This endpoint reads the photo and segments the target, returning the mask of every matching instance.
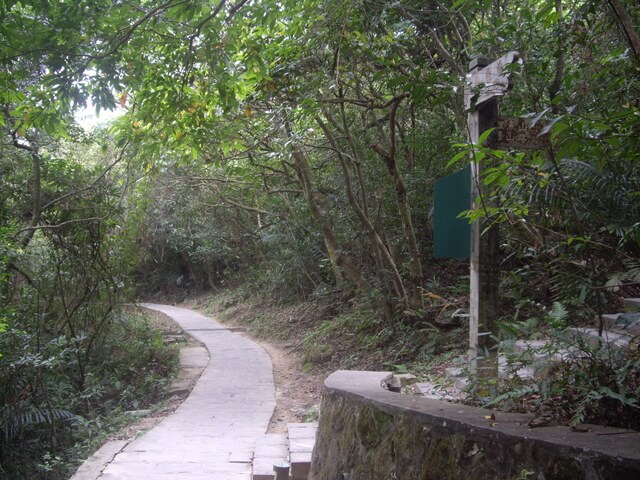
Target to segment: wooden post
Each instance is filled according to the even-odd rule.
[[[470,314],[469,357],[471,367],[479,376],[484,378],[497,376],[497,345],[495,339],[498,333],[496,323],[499,312],[499,234],[497,226],[492,226],[485,219],[472,223],[471,230],[470,274]],[[492,63],[484,57],[475,58],[469,65],[469,85],[465,93],[465,104],[468,110],[469,141],[476,145],[482,133],[498,125],[498,99],[510,89],[509,75],[503,72],[503,67],[519,59],[516,52],[512,52]],[[485,198],[481,200],[485,204],[477,204],[483,192],[481,175],[482,167],[474,158],[471,162],[471,193],[472,209],[490,207],[489,200]],[[497,137],[494,131],[484,144],[490,148],[497,148]]]

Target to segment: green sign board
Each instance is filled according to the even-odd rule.
[[[470,208],[470,189],[471,185],[470,172],[469,166],[456,173],[437,180],[434,187],[433,241],[435,258],[449,258],[468,259],[470,255],[470,225],[467,218],[457,218],[460,213]]]

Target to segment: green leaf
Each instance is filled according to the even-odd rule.
[[[477,145],[482,145],[486,142],[490,135],[494,132],[496,128],[492,126],[492,128],[485,130],[479,137],[477,141]]]
[[[458,163],[463,159],[467,159],[469,157],[470,153],[468,149],[459,152],[448,162],[446,166],[447,168],[448,169],[452,167]]]

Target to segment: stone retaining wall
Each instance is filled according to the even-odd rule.
[[[325,381],[319,427],[309,480],[514,480],[519,479],[546,480],[640,480],[640,434],[616,429],[593,426],[590,432],[580,433],[563,426],[529,429],[526,425],[531,416],[495,412],[495,420],[485,418],[493,413],[487,410],[390,392],[381,388],[380,383],[388,372],[369,372],[337,371]]]

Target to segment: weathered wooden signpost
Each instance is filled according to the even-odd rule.
[[[543,150],[551,147],[549,136],[546,132],[548,128],[544,122],[539,122],[533,125],[529,119],[518,117],[507,117],[499,116],[496,132],[497,138],[498,148],[503,149],[528,150]]]
[[[470,279],[470,366],[482,377],[497,377],[497,346],[495,340],[497,332],[496,322],[498,314],[499,294],[498,290],[499,278],[499,247],[497,226],[491,226],[487,221],[479,220],[471,224]],[[511,52],[492,63],[484,57],[475,58],[469,65],[468,83],[465,93],[465,107],[468,112],[469,142],[476,145],[482,133],[489,129],[498,127],[498,97],[505,95],[511,87],[507,66],[519,60],[517,52]],[[471,162],[471,209],[485,208],[490,205],[477,203],[487,201],[481,195],[483,191],[481,176],[482,166],[473,158]],[[494,131],[485,142],[485,147],[498,148],[498,132]]]

